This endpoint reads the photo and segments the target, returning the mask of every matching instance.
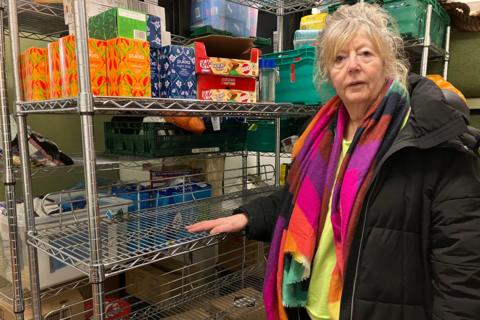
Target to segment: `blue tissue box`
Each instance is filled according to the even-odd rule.
[[[196,99],[197,95],[196,88],[195,63],[195,50],[190,47],[173,45],[167,46],[161,48],[160,69],[160,93],[161,97],[165,98]]]
[[[155,48],[159,49],[162,47],[161,36],[161,18],[157,16],[147,15],[147,38],[150,45],[150,48]]]
[[[150,48],[150,58],[151,88],[151,93],[152,97],[160,97],[160,65],[159,61],[160,55],[160,49],[154,48]]]

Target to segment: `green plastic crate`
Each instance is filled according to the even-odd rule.
[[[275,152],[275,120],[258,120],[256,121],[249,121],[249,127],[247,133],[246,144],[246,148],[248,151],[269,152]],[[286,118],[282,119],[281,118],[280,133],[281,140],[293,135],[298,135],[300,130],[308,119],[309,118]]]
[[[309,105],[325,104],[329,99],[335,95],[335,91],[331,85],[325,82],[318,91],[314,82],[316,53],[315,47],[303,47],[298,49],[263,55],[262,58],[274,58],[279,72],[279,80],[276,85],[275,96],[275,101],[280,102],[295,103]]]
[[[432,3],[432,15],[430,35],[432,43],[441,48],[444,48],[446,33],[446,29],[450,22],[450,18],[446,12],[437,0],[386,0],[383,7],[395,18],[399,26],[399,30],[404,38],[415,39],[424,39],[427,5]]]
[[[174,156],[187,155],[195,153],[222,152],[231,152],[244,150],[245,146],[246,134],[248,126],[246,123],[228,124],[222,123],[220,131],[208,132],[201,135],[196,135],[180,129],[173,125],[168,123],[159,123],[125,122],[107,122],[104,124],[105,132],[105,145],[107,153],[125,155],[156,157]]]

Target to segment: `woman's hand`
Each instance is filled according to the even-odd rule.
[[[220,218],[212,220],[208,220],[196,223],[192,225],[186,226],[187,232],[192,232],[209,231],[210,235],[215,235],[221,233],[227,233],[238,232],[242,230],[246,227],[248,223],[248,219],[246,215],[242,213]]]

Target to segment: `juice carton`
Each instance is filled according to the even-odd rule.
[[[50,96],[50,99],[56,99],[62,97],[62,87],[60,65],[60,61],[59,42],[55,41],[48,44],[48,62],[49,80],[50,88],[49,92]]]
[[[162,46],[162,38],[161,19],[160,17],[149,15],[147,15],[147,36],[150,46],[150,48],[161,48]]]
[[[152,97],[160,97],[160,60],[159,62],[160,56],[160,49],[150,47],[150,67],[151,83],[151,87]]]
[[[107,40],[121,37],[126,38],[140,40],[147,40],[147,18],[145,14],[120,8],[112,8],[108,10],[90,18],[89,21],[89,36],[92,38]]]
[[[170,46],[162,47],[160,63],[160,91],[161,97],[167,98],[194,99],[196,98],[196,87],[195,64],[195,52],[193,48],[183,46],[171,45]]]
[[[33,101],[49,99],[49,84],[47,50],[46,48],[35,48],[33,47],[28,49],[22,54],[21,61],[21,72],[23,80],[24,98],[25,101]]]
[[[108,62],[107,66],[108,82],[108,94],[113,96],[151,97],[150,54],[150,48],[148,42],[144,41],[124,38],[108,39]]]
[[[62,37],[59,41],[60,57],[60,66],[62,81],[62,95],[64,98],[77,96],[79,92],[78,75],[77,65],[75,51],[75,39],[73,35]],[[88,43],[90,70],[90,79],[92,94],[96,96],[103,96],[107,95],[106,55],[107,45],[106,41],[95,39],[89,39]]]

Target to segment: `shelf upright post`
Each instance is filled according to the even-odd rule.
[[[446,81],[447,80],[448,74],[448,69],[450,57],[450,51],[449,53],[450,43],[450,36],[451,28],[449,25],[446,30],[445,47],[444,66],[443,73],[443,77]]]
[[[429,53],[429,48],[431,44],[431,38],[430,34],[431,26],[432,8],[433,8],[431,4],[428,4],[427,7],[426,19],[424,36],[423,47],[422,55],[421,60],[421,70],[420,75],[422,76],[426,76],[427,74],[427,69]]]
[[[278,187],[280,186],[280,167],[281,137],[281,118],[276,116],[275,121],[275,186]],[[277,22],[278,44],[278,50],[280,53],[283,49],[283,42],[284,16],[284,12],[283,1],[279,1],[281,6],[277,9]]]
[[[16,112],[16,116],[18,127],[18,135],[21,163],[23,189],[24,211],[26,232],[34,235],[36,234],[33,204],[32,182],[27,132],[27,115],[19,112],[20,111],[17,107]],[[14,74],[14,83],[16,98],[16,103],[23,101],[23,95],[20,74],[20,48],[18,22],[17,7],[17,0],[8,0],[8,15],[13,68]],[[41,307],[38,260],[37,251],[35,247],[26,243],[27,250],[30,281],[30,288],[32,299],[32,311],[33,319],[40,320],[42,316]],[[27,239],[27,234],[24,238]]]
[[[93,100],[90,84],[87,25],[86,5],[84,0],[73,0],[74,9],[75,39],[79,81],[79,93],[78,102],[81,120],[82,142],[84,161],[84,169],[87,203],[90,255],[90,282],[92,286],[93,310],[94,320],[103,320],[105,316],[104,311],[104,287],[105,273],[102,258],[99,219],[98,215],[99,211],[97,194],[96,175],[96,157],[94,143],[94,134],[93,117],[94,113]]]
[[[13,292],[13,310],[15,315],[15,319],[20,320],[24,320],[24,302],[22,282],[21,277],[20,254],[19,250],[16,207],[15,194],[15,177],[13,171],[10,123],[10,115],[7,100],[7,91],[6,80],[4,42],[4,7],[2,2],[0,9],[0,100],[1,136],[3,152],[4,178],[5,196],[8,221],[9,238],[9,242],[11,262],[12,282]]]

